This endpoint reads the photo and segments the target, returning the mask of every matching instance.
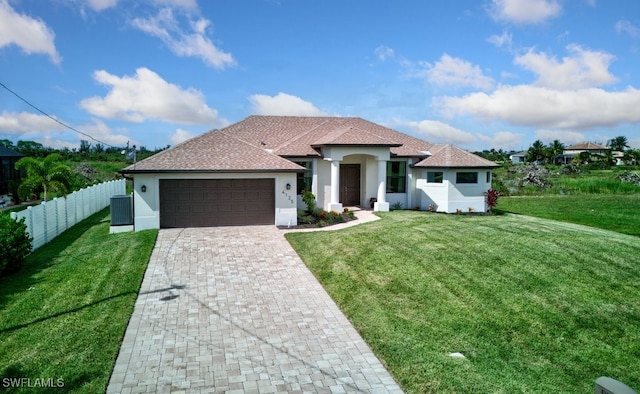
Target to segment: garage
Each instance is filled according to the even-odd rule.
[[[272,177],[263,179],[159,179],[160,228],[209,227],[220,226],[271,225],[275,224],[275,181]]]

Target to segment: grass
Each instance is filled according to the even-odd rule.
[[[441,392],[550,392],[579,393],[592,392],[595,379],[603,375],[619,379],[632,387],[640,388],[640,329],[640,290],[639,243],[636,237],[604,230],[544,219],[509,214],[492,216],[447,215],[408,211],[381,214],[382,220],[334,232],[292,233],[285,235],[296,250],[404,389],[410,393]],[[448,357],[451,352],[462,352],[466,359]]]
[[[496,208],[497,212],[509,212],[574,223],[587,225],[631,235],[640,236],[640,216],[638,212],[640,205],[640,193],[636,194],[581,194],[569,196],[554,195],[522,197],[500,197]]]
[[[34,251],[21,271],[0,280],[0,378],[29,378],[33,382],[37,379],[62,379],[65,392],[104,392],[111,372],[158,232],[151,230],[137,233],[109,234],[109,210],[105,209],[68,230],[48,244]],[[37,389],[24,387],[20,389],[8,387],[9,392],[48,392],[46,388]],[[6,390],[4,379],[0,382]]]

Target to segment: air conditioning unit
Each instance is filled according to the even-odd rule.
[[[111,222],[111,226],[129,226],[134,224],[133,216],[133,200],[131,195],[113,195],[110,200]]]
[[[611,378],[602,376],[598,378],[595,383],[594,388],[594,394],[637,394],[637,392],[628,386],[621,382]]]

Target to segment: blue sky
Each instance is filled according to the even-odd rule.
[[[538,138],[547,144],[556,138],[567,145],[584,141],[603,142],[623,134],[634,148],[640,148],[640,2],[633,0],[480,0],[475,1],[417,0],[336,0],[315,1],[293,0],[0,0],[0,82],[46,113],[95,139],[74,132],[48,118],[0,86],[0,139],[36,141],[50,147],[78,147],[82,139],[119,147],[129,142],[152,149],[175,144],[206,131],[233,123],[253,114],[358,116],[435,143],[451,143],[468,150],[496,149],[523,150]]]

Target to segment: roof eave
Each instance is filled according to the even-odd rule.
[[[122,175],[129,174],[142,174],[165,173],[275,173],[273,172],[282,173],[295,173],[304,172],[307,170],[301,167],[300,169],[133,169],[129,170],[125,169],[119,171]]]
[[[325,144],[317,144],[309,145],[314,148],[327,147],[383,147],[399,147],[403,145],[404,144],[370,144],[366,143],[358,144],[354,143],[348,144],[332,143],[329,143]]]
[[[417,164],[412,167],[419,168],[436,168],[457,169],[468,168],[485,169],[489,169],[501,167],[498,165],[488,165],[484,166],[470,165],[417,165]]]

